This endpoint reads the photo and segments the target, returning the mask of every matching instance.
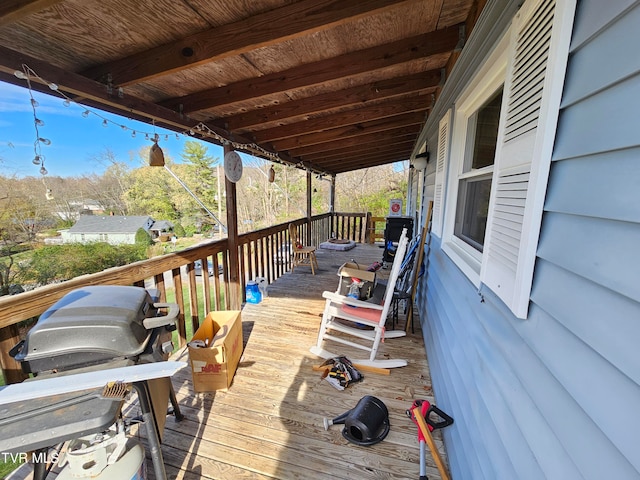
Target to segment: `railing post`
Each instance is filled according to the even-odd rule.
[[[21,383],[26,377],[20,366],[7,352],[20,341],[17,323],[0,329],[0,365],[4,374],[6,384]]]
[[[373,235],[371,235],[372,223],[372,217],[371,212],[366,212],[365,220],[364,225],[364,243],[368,243],[372,244],[374,243],[373,239]]]
[[[306,231],[306,243],[304,244],[309,244],[311,237],[312,200],[312,173],[308,169],[307,174],[307,208]]]

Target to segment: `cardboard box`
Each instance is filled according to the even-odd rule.
[[[241,311],[220,311],[209,313],[195,333],[188,349],[194,387],[195,392],[204,392],[228,389],[231,383],[243,351],[243,339],[241,315]],[[194,340],[204,342],[204,347],[192,347]]]
[[[360,289],[359,300],[367,300],[373,295],[373,291],[375,284],[376,273],[367,270],[368,266],[359,266],[358,264],[350,262],[346,262],[339,268],[338,273],[340,279],[338,289],[338,293],[342,295],[347,295],[349,292],[349,288],[352,282],[351,278],[357,278],[364,282],[364,284]]]

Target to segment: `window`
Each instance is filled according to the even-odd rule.
[[[527,0],[515,17],[508,31],[493,49],[449,111],[441,119],[438,132],[438,164],[443,163],[442,174],[435,179],[434,212],[439,211],[442,219],[442,248],[476,287],[491,289],[518,318],[527,318],[539,232],[568,53],[575,2],[557,2],[553,0]]]
[[[454,235],[481,253],[483,249],[487,221],[492,180],[493,167],[496,149],[502,99],[502,87],[496,94],[477,111],[467,119],[467,137],[465,157],[462,171],[463,177],[459,181]]]

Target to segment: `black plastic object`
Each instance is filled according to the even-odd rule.
[[[345,426],[342,432],[345,439],[352,443],[362,446],[369,446],[377,443],[383,440],[389,432],[390,427],[387,407],[382,401],[375,397],[367,395],[361,398],[355,408],[348,412],[344,420]]]
[[[431,404],[429,408],[425,417],[425,421],[434,429],[438,429],[446,427],[454,423],[454,419],[437,407],[435,405]],[[440,417],[441,421],[434,421],[431,417],[431,413],[434,413]]]

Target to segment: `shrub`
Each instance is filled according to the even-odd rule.
[[[153,244],[153,241],[150,234],[145,229],[141,228],[139,228],[136,233],[135,236],[135,244],[138,245],[147,247]]]
[[[110,245],[106,243],[91,243],[87,244],[71,244],[46,246],[34,251],[29,267],[25,273],[27,278],[41,285],[47,284],[56,281],[62,281],[86,274],[95,273],[111,267],[126,265],[146,258],[146,246],[136,245]]]
[[[174,232],[175,234],[178,238],[186,236],[185,230],[183,226],[179,223],[176,223],[174,226]]]

